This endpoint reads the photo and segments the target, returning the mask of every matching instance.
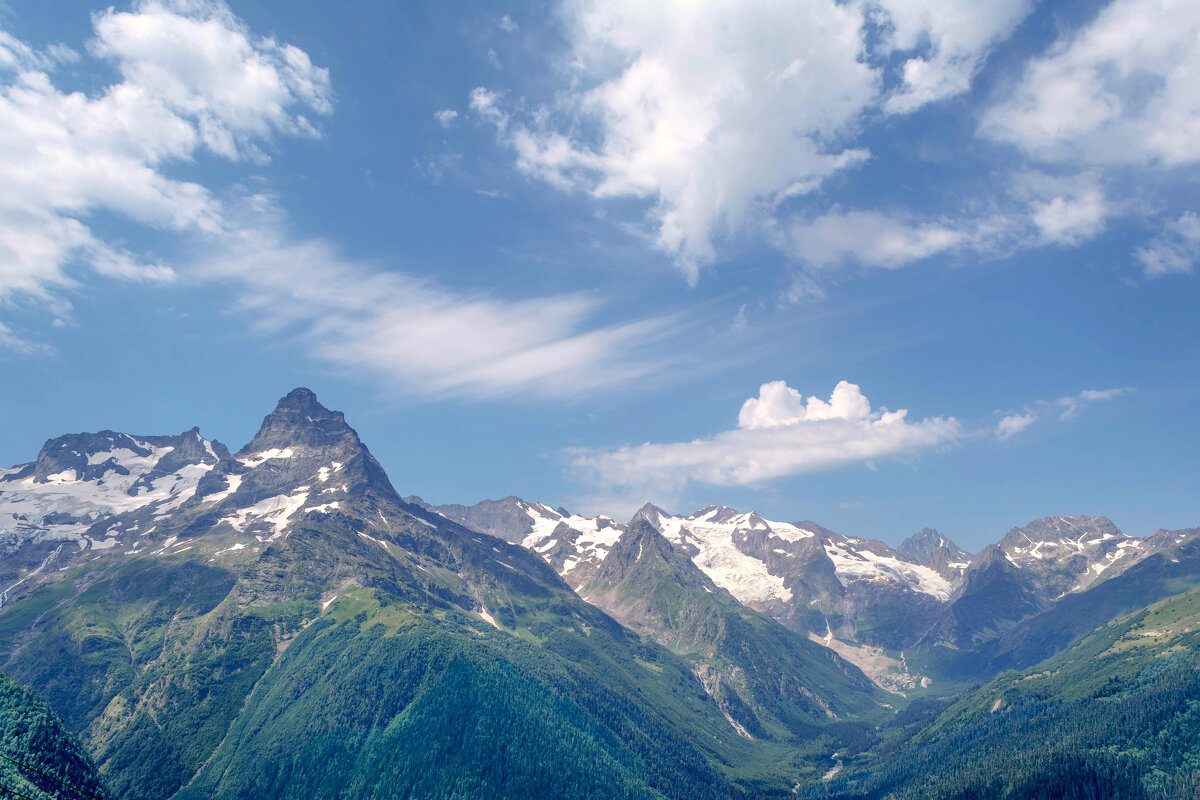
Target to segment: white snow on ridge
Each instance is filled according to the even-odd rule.
[[[577,533],[573,542],[579,557],[566,560],[562,569],[563,574],[572,571],[582,560],[598,563],[603,560],[622,534],[624,527],[618,527],[609,517],[588,518],[576,515],[564,516],[540,503],[533,505],[526,505],[523,509],[532,521],[533,529],[521,542],[522,546],[543,554],[553,546],[553,533],[562,523]]]
[[[730,522],[723,523],[712,521],[721,509],[717,509],[696,519],[676,517],[661,518],[661,533],[674,545],[690,544],[699,550],[692,560],[714,583],[726,589],[742,603],[764,603],[771,600],[790,601],[793,593],[784,585],[784,578],[769,573],[765,563],[738,550],[734,541],[734,534],[741,520],[743,530],[749,524],[749,515],[740,515]]]
[[[324,482],[328,481],[330,475],[341,471],[344,465],[342,462],[332,461],[330,466],[323,466],[319,468],[317,478],[319,481]]]
[[[46,482],[38,483],[33,476],[0,482],[0,530],[75,538],[99,519],[136,510],[154,504],[164,513],[175,509],[192,496],[201,477],[213,468],[210,464],[187,465],[176,472],[158,477],[147,488],[143,483],[131,496],[130,491],[173,447],[155,447],[130,437],[129,441],[150,451],[145,457],[123,446],[88,456],[89,464],[101,464],[111,459],[130,472],[127,476],[110,469],[99,480],[79,480],[77,470],[69,469],[49,476]],[[46,525],[43,520],[48,514],[66,514],[81,521]],[[4,470],[5,475],[15,474],[16,470]]]
[[[738,544],[748,535],[764,535],[783,546],[816,537],[816,533],[791,523],[766,520],[754,512],[740,513],[724,507],[711,507],[686,517],[661,514],[656,518],[661,532],[674,545],[693,553],[693,561],[715,583],[731,592],[739,601],[749,604],[762,604],[774,601],[789,602],[794,597],[783,576],[771,573],[763,559],[743,553]],[[840,537],[824,544],[842,585],[861,580],[895,582],[942,600],[949,599],[953,586],[934,570],[888,555],[879,555],[871,551],[864,540]],[[564,561],[560,571],[565,575],[584,563],[600,563],[619,538],[624,526],[617,526],[608,518],[565,517],[543,504],[524,505],[525,511],[532,521],[533,529],[522,542],[525,547],[546,555],[564,537],[553,534],[563,524],[575,534],[565,538],[574,545],[576,553]],[[787,556],[792,552],[784,547],[771,547],[774,553]]]
[[[238,458],[237,460],[247,467],[255,467],[263,463],[268,460],[285,458],[289,458],[294,455],[294,451],[291,447],[284,449],[273,448]]]
[[[221,518],[218,523],[227,523],[240,533],[249,525],[260,522],[265,522],[271,525],[275,531],[266,541],[271,541],[283,533],[291,516],[304,506],[308,496],[307,491],[288,495],[277,495],[260,501],[251,506],[238,510],[231,515]]]
[[[237,491],[243,480],[243,476],[234,474],[226,475],[227,484],[226,488],[203,498],[205,502],[219,502]]]
[[[826,541],[823,547],[834,565],[836,576],[843,586],[854,580],[889,580],[899,582],[918,592],[930,595],[944,601],[950,597],[953,587],[947,580],[930,568],[914,564],[889,556],[877,554],[866,548],[861,549],[853,548],[849,542]]]

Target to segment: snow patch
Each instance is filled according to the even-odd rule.
[[[219,502],[237,491],[243,480],[243,476],[234,474],[226,475],[227,484],[226,488],[213,494],[209,495],[204,498],[205,502]]]
[[[830,541],[824,542],[824,549],[834,565],[836,574],[843,586],[857,580],[878,581],[893,581],[901,583],[916,591],[927,594],[945,602],[952,592],[951,584],[932,569],[901,560],[891,556],[877,554],[866,548],[857,549],[844,542]]]
[[[256,467],[268,460],[286,458],[291,458],[294,454],[294,450],[290,447],[285,449],[273,448],[264,451],[237,458],[239,462],[248,467]]]
[[[303,507],[308,497],[308,492],[286,495],[277,495],[260,501],[251,506],[239,510],[228,516],[222,517],[217,523],[226,522],[238,532],[243,532],[247,526],[259,523],[267,523],[274,529],[274,533],[265,540],[272,541],[284,532],[290,517]]]

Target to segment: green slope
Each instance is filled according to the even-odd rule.
[[[199,778],[190,791],[229,796],[248,790],[263,798],[308,793],[312,768],[359,773],[362,752],[391,764],[390,771],[362,772],[380,783],[358,793],[394,796],[408,776],[444,778],[448,787],[461,780],[494,797],[523,797],[539,784],[552,796],[733,797],[746,791],[782,794],[814,771],[794,748],[739,737],[683,659],[625,629],[563,588],[516,574],[506,583],[468,582],[446,570],[418,567],[409,552],[367,539],[326,519],[297,526],[284,545],[210,564],[228,543],[200,538],[186,555],[101,560],[65,573],[65,578],[0,612],[0,665],[44,694],[82,737],[117,796],[131,800],[160,800]],[[451,772],[439,773],[427,755],[440,744],[455,747]],[[408,691],[402,702],[381,712],[376,703],[385,693]],[[504,631],[467,609],[480,597]],[[537,763],[518,763],[512,753],[537,753]],[[343,618],[347,604],[359,604],[354,623]],[[431,784],[412,785],[413,796],[429,796]],[[483,756],[492,751],[509,753],[496,763]],[[339,598],[322,610],[322,597]],[[422,743],[405,750],[398,741]]]
[[[643,647],[641,663],[618,658],[624,648],[609,631],[594,629],[582,638],[555,630],[538,646],[456,611],[434,611],[391,601],[372,590],[355,590],[338,598],[321,618],[306,629],[263,678],[226,741],[181,798],[258,796],[283,798],[416,797],[528,797],[647,798],[665,796],[723,797],[731,790],[698,750],[673,727],[671,716],[682,712],[703,723],[695,680],[659,648]],[[720,726],[708,725],[707,736],[727,736]]]
[[[1200,796],[1200,589],[1193,589],[1105,625],[1068,649],[1028,670],[1005,673],[960,697],[921,732],[857,776],[852,775],[810,796],[845,798],[911,798],[915,800],[946,800],[962,798],[1101,798],[1187,800]]]
[[[0,674],[0,788],[4,796],[21,796],[35,800],[54,800],[58,798],[89,800],[106,797],[107,792],[90,758],[59,716],[41,699],[5,675]]]
[[[1085,591],[1067,594],[1047,608],[1034,614],[1032,609],[1018,622],[1012,622],[1003,633],[973,642],[928,641],[906,652],[907,659],[918,671],[935,677],[935,686],[952,692],[986,679],[1005,669],[1021,669],[1037,663],[1064,649],[1098,627],[1156,601],[1185,591],[1200,584],[1200,537],[1194,537],[1155,553],[1114,577],[1094,584]],[[1019,607],[1002,591],[988,585],[986,591],[976,592],[978,605],[986,607],[990,604],[1000,610],[992,613],[1015,615],[1014,608]],[[978,632],[983,627],[973,623],[965,629]],[[1001,562],[997,569],[1008,568]],[[952,612],[949,619],[958,620]]]
[[[847,731],[875,727],[862,720],[879,721],[883,694],[860,670],[830,650],[747,608],[718,586],[644,519],[636,519],[615,545],[580,593],[628,626],[652,638],[687,659],[725,713],[748,736],[794,742],[821,753],[821,759],[845,744],[838,738]]]

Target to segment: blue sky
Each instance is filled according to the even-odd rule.
[[[301,384],[346,413],[403,493],[462,503],[509,494],[622,517],[647,498],[678,512],[717,502],[892,542],[931,524],[973,550],[1044,514],[1106,514],[1131,535],[1200,524],[1195,453],[1200,392],[1196,262],[1200,261],[1200,8],[1158,0],[1039,4],[1025,0],[657,4],[577,2],[522,4],[155,2],[114,5],[10,3],[0,7],[0,363],[0,462],[29,461],[46,438],[77,429],[169,433],[192,427],[239,448],[280,395]]]

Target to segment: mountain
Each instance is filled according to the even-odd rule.
[[[580,589],[585,599],[604,609],[625,625],[653,639],[687,659],[734,727],[748,737],[771,737],[802,741],[814,739],[829,720],[845,720],[881,710],[874,687],[862,672],[821,645],[744,606],[697,567],[687,555],[677,550],[649,521],[645,508],[629,525],[596,570]]]
[[[8,795],[35,800],[52,800],[63,797],[104,796],[107,791],[91,759],[57,714],[40,698],[5,675],[0,674],[0,788]]]
[[[912,562],[931,568],[954,586],[961,581],[964,572],[971,560],[972,556],[934,529],[928,527],[904,540],[896,550],[899,555]]]
[[[968,673],[981,668],[977,651],[986,643],[1009,632],[1024,620],[1044,610],[1051,603],[1039,592],[1034,577],[1009,560],[1000,545],[990,545],[981,551],[964,574],[963,582],[952,597],[941,620],[919,644],[936,652],[941,672]]]
[[[1141,540],[1124,534],[1107,517],[1067,516],[1054,516],[1032,522],[1024,527],[1011,529],[998,544],[1006,557],[1029,575],[1042,596],[1055,599],[1071,592],[1085,589],[1107,570],[1120,571],[1144,556]]]
[[[825,798],[910,798],[922,800],[997,797],[1046,798],[1100,798],[1189,800],[1200,795],[1200,717],[1196,712],[1196,698],[1200,696],[1200,589],[1191,588],[1100,626],[1054,657],[1019,672],[1005,672],[985,684],[968,691],[913,736],[909,742],[865,769],[854,769],[810,796]]]
[[[919,685],[922,677],[910,673],[902,659],[885,656],[883,648],[897,651],[920,640],[936,622],[955,585],[933,568],[912,562],[880,541],[840,535],[813,522],[790,523],[767,520],[753,512],[744,513],[722,506],[710,506],[686,516],[673,515],[649,503],[634,516],[652,524],[678,552],[686,556],[716,586],[728,591],[741,604],[772,617],[788,628],[831,647],[864,670],[883,687],[901,690]],[[471,506],[425,506],[467,525],[504,519],[508,536],[543,557],[577,591],[587,585],[629,526],[605,517],[567,515],[546,505],[512,497]]]
[[[814,723],[804,746],[783,737],[750,739],[737,730],[703,682],[697,664],[626,628],[578,596],[539,554],[451,521],[399,496],[356,432],[303,388],[283,397],[250,443],[233,455],[192,433],[160,440],[106,433],[74,440],[68,467],[53,452],[7,473],[0,500],[24,508],[7,543],[18,564],[0,619],[0,668],[37,690],[80,737],[116,796],[130,800],[161,798],[422,796],[714,798],[780,793],[820,775],[826,754],[845,737]],[[828,701],[816,693],[827,673],[813,676],[804,687],[841,715],[829,724],[854,725],[853,710],[875,708],[873,690],[832,655],[824,656],[829,675],[845,668]],[[80,463],[108,465],[97,477]]]
[[[35,461],[0,471],[0,588],[0,609],[24,581],[85,552],[93,555],[154,528],[156,520],[171,513],[194,496],[200,481],[230,454],[221,443],[204,439],[195,428],[177,436],[134,436],[110,431],[66,435],[47,441]]]

